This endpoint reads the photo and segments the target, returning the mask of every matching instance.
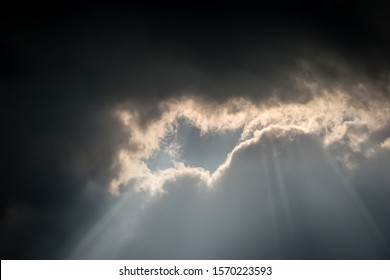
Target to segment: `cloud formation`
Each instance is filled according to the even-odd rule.
[[[359,154],[366,158],[374,155],[376,151],[375,145],[370,138],[375,133],[388,128],[390,117],[390,103],[387,98],[369,99],[340,91],[330,92],[316,85],[311,85],[312,97],[307,103],[285,103],[275,100],[256,102],[243,98],[230,99],[222,103],[216,102],[208,102],[188,96],[177,99],[169,99],[158,104],[161,115],[143,126],[140,122],[140,112],[135,109],[118,109],[117,114],[122,123],[129,138],[127,147],[122,147],[118,153],[115,165],[120,171],[118,177],[111,182],[110,188],[112,192],[118,192],[119,185],[125,185],[132,180],[136,189],[142,189],[154,192],[163,191],[163,185],[162,178],[173,172],[181,173],[181,170],[187,172],[203,173],[206,185],[212,185],[230,165],[231,157],[239,150],[258,141],[264,132],[270,132],[281,137],[289,137],[289,133],[296,130],[309,135],[315,135],[321,139],[325,147],[330,149],[334,146],[342,146],[343,153],[335,154],[336,160],[340,161],[348,168],[354,168],[353,154]],[[175,149],[167,151],[178,168],[172,167],[168,169],[154,172],[147,166],[146,161],[159,152],[167,138],[176,141],[179,124],[179,120],[183,120],[199,130],[202,135],[224,133],[230,131],[241,130],[240,142],[231,151],[215,172],[211,173],[200,166],[188,166],[183,169],[183,163],[178,160],[180,143],[174,142],[169,145]],[[372,90],[360,84],[356,88],[366,91]],[[386,146],[384,141],[381,147]]]
[[[230,5],[168,9],[131,7],[97,4],[55,4],[50,7],[29,4],[4,7],[0,43],[2,62],[0,66],[1,116],[5,123],[4,168],[6,177],[1,188],[0,251],[2,258],[25,259],[88,258],[223,258],[229,256],[236,258],[388,258],[389,176],[387,171],[388,159],[390,76],[390,45],[388,8],[380,4],[327,2],[319,8],[317,2],[304,2],[282,5],[278,3],[263,4],[261,8],[246,9]]]
[[[381,143],[380,147],[384,149],[390,149],[390,138],[388,138],[384,140],[383,143]]]
[[[76,258],[112,258],[135,259],[330,259],[356,259],[387,258],[390,253],[389,239],[390,227],[382,221],[390,211],[385,198],[379,199],[382,195],[389,194],[388,188],[381,183],[373,193],[372,187],[359,178],[360,174],[366,178],[382,177],[386,172],[361,166],[350,174],[343,173],[343,168],[336,164],[319,138],[299,130],[293,130],[285,137],[266,130],[259,139],[237,149],[232,155],[230,163],[211,189],[204,179],[193,172],[177,174],[175,180],[167,180],[164,185],[165,193],[145,200],[144,193],[131,191],[123,195],[121,207],[110,209],[108,216],[99,222],[108,225],[101,228],[98,235],[87,235],[88,242],[81,244],[71,257]],[[381,164],[389,164],[389,159],[385,157]],[[374,159],[369,166],[379,163]]]

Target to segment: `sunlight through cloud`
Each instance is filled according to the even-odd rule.
[[[196,176],[202,178],[206,186],[212,186],[230,164],[231,159],[238,150],[258,142],[264,133],[270,133],[278,137],[289,137],[293,139],[295,134],[290,131],[297,131],[315,136],[322,140],[324,147],[343,146],[343,153],[334,154],[336,160],[340,162],[348,169],[355,168],[352,154],[361,154],[367,158],[375,155],[375,146],[370,144],[370,137],[372,133],[379,131],[389,125],[390,115],[389,101],[379,99],[357,100],[350,95],[340,91],[330,92],[323,90],[320,94],[314,95],[308,103],[284,103],[273,100],[266,102],[257,102],[243,98],[233,98],[221,103],[199,99],[190,96],[162,101],[158,106],[161,114],[146,123],[142,123],[142,113],[135,108],[122,107],[117,109],[116,113],[128,136],[128,145],[119,150],[114,167],[119,169],[119,175],[111,181],[110,188],[111,193],[118,193],[120,187],[129,184],[137,190],[144,190],[154,194],[164,191],[164,184],[178,176]],[[179,128],[183,125],[183,121],[198,129],[201,138],[208,134],[229,134],[241,130],[240,140],[225,156],[213,173],[203,166],[193,166],[186,164],[186,159],[181,157],[180,149],[181,144],[177,137]],[[153,170],[147,165],[154,156],[164,151],[166,156],[165,162],[171,161],[172,165],[168,168],[156,165]],[[381,148],[388,148],[387,140],[381,144]]]

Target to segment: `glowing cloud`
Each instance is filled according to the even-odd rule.
[[[388,138],[384,140],[383,143],[381,143],[380,147],[384,149],[386,149],[390,150],[390,138]]]
[[[360,153],[367,158],[375,154],[375,148],[370,143],[370,137],[372,133],[383,129],[389,124],[390,116],[390,106],[388,100],[382,99],[362,100],[339,90],[332,92],[323,90],[318,93],[318,85],[311,100],[307,103],[283,103],[273,100],[262,103],[243,98],[232,98],[224,102],[206,101],[189,96],[176,99],[169,99],[158,103],[158,111],[162,113],[153,118],[146,123],[142,122],[142,112],[134,108],[122,107],[117,109],[116,113],[129,139],[127,147],[122,147],[118,152],[114,168],[118,168],[118,176],[111,181],[110,192],[118,193],[120,186],[129,184],[139,190],[145,190],[153,194],[165,191],[163,187],[166,181],[174,180],[178,176],[195,176],[201,178],[206,186],[212,186],[230,164],[232,156],[239,150],[259,141],[264,132],[271,133],[277,137],[293,137],[292,131],[314,135],[322,139],[324,147],[342,146],[344,153],[335,154],[336,160],[340,161],[348,168],[354,168],[354,163],[349,154]],[[225,160],[213,173],[200,166],[187,166],[177,158],[180,148],[177,142],[172,143],[166,150],[174,162],[174,166],[164,170],[152,171],[145,162],[162,149],[162,144],[166,138],[177,135],[180,120],[184,120],[200,130],[201,136],[210,133],[222,133],[238,130],[242,131],[240,141],[227,156]],[[388,149],[390,143],[388,138],[380,147]]]

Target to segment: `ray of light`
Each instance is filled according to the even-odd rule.
[[[350,199],[355,206],[359,214],[377,242],[379,242],[384,251],[390,254],[390,245],[385,236],[378,225],[375,220],[370,213],[369,209],[362,200],[356,190],[348,176],[346,176],[345,172],[342,172],[340,166],[337,166],[336,162],[332,158],[328,151],[324,150],[325,157],[327,162],[331,167],[336,175],[342,183],[341,185],[347,193]]]

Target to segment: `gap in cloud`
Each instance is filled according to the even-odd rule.
[[[166,169],[174,166],[174,159],[168,152],[164,151],[160,151],[147,160],[145,162],[150,170],[155,171]]]
[[[200,129],[185,119],[178,119],[175,124],[175,129],[166,136],[162,141],[159,150],[150,157],[145,162],[148,167],[151,171],[158,171],[173,167],[177,162],[181,162],[191,167],[201,167],[213,173],[225,160],[227,156],[234,148],[239,143],[242,129],[202,133]]]
[[[181,120],[177,132],[177,140],[180,147],[180,159],[187,165],[194,167],[201,167],[210,171],[213,172],[225,161],[228,154],[236,147],[240,140],[242,129],[222,131],[210,132],[203,134],[201,133],[200,129],[184,120]]]
[[[170,133],[168,133],[162,141],[158,150],[149,158],[145,160],[146,164],[151,171],[163,170],[174,166],[174,164],[177,159],[179,151],[179,147],[176,139],[177,135],[175,130]]]

